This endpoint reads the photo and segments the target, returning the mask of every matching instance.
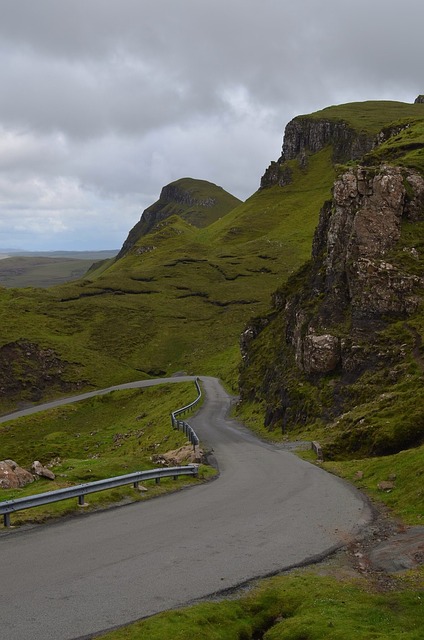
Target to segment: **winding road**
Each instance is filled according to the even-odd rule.
[[[178,607],[257,578],[316,560],[349,541],[358,529],[371,519],[370,509],[356,490],[345,482],[271,444],[260,441],[241,425],[227,417],[231,400],[216,378],[201,377],[206,400],[198,413],[190,422],[207,448],[212,448],[220,469],[220,477],[215,481],[155,499],[42,526],[6,532],[0,536],[1,587],[0,592],[1,633],[9,640],[72,640],[172,608]],[[187,376],[121,385],[108,390],[195,379]],[[12,417],[47,408],[43,406],[16,413]],[[68,400],[48,404],[56,406]],[[4,415],[0,421],[12,418]]]

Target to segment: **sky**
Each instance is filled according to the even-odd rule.
[[[424,3],[420,0],[403,0],[399,4],[382,0],[125,0],[0,0],[0,250],[7,248],[36,251],[57,250],[118,249],[144,209],[157,200],[164,185],[185,176],[212,181],[243,200],[256,191],[266,167],[280,156],[285,125],[294,117],[335,104],[367,100],[395,100],[412,103],[424,90]]]

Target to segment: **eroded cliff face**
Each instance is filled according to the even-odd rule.
[[[345,122],[335,120],[321,119],[305,116],[299,116],[289,122],[285,129],[281,156],[277,162],[272,162],[261,179],[261,188],[278,184],[282,186],[291,182],[291,170],[287,162],[297,160],[301,168],[306,168],[308,159],[308,155],[318,152],[327,146],[331,144],[333,148],[333,162],[338,163],[359,159],[366,153],[372,150],[380,141],[376,138],[365,133],[356,131]]]
[[[39,345],[24,339],[1,346],[0,351],[0,395],[8,398],[11,403],[16,401],[27,402],[35,402],[40,401],[47,390],[53,390],[61,392],[75,392],[88,384],[86,380],[69,380],[76,374],[76,366],[59,358],[52,348],[43,348]]]
[[[335,182],[332,200],[324,204],[314,239],[311,264],[274,295],[274,309],[267,318],[257,319],[243,333],[241,342],[244,365],[241,374],[241,393],[244,398],[256,396],[268,406],[265,422],[272,429],[276,424],[285,428],[317,418],[330,419],[348,409],[354,401],[347,388],[367,371],[388,367],[395,379],[396,365],[404,355],[405,345],[381,341],[381,333],[391,322],[406,321],[418,311],[424,300],[424,262],[422,233],[424,217],[424,179],[417,171],[388,165],[376,167],[357,166],[344,172]],[[306,388],[313,390],[307,399]]]

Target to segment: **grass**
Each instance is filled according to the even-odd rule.
[[[170,414],[172,410],[190,403],[197,396],[194,383],[180,383],[142,389],[114,392],[4,423],[0,428],[0,459],[13,459],[22,467],[29,467],[35,459],[50,467],[56,475],[55,481],[39,480],[21,489],[2,490],[1,499],[7,500],[81,483],[153,468],[155,467],[154,456],[179,447],[186,443],[185,435],[171,428]],[[160,486],[151,486],[146,494],[137,493],[129,487],[91,494],[89,498],[90,509],[122,500],[146,498],[196,482],[188,477],[179,480],[163,479]],[[76,500],[68,500],[13,514],[13,524],[36,522],[77,511]],[[200,477],[205,478],[214,473],[211,469],[201,466]]]
[[[81,278],[93,264],[93,260],[79,260],[75,259],[69,260],[57,258],[39,257],[41,258],[21,257],[10,257],[0,261],[0,282],[2,286],[9,287],[39,287],[44,288]]]
[[[389,162],[392,164],[414,169],[424,172],[424,115],[423,113],[422,120],[412,124],[401,131],[396,135],[392,137],[365,157],[366,164],[375,164],[383,162]]]
[[[115,631],[99,636],[104,640],[188,640],[195,637],[204,640],[318,640],[324,639],[335,640],[420,640],[424,624],[423,595],[415,588],[399,583],[398,590],[388,594],[371,593],[367,587],[353,581],[340,581],[306,572],[295,572],[291,575],[263,581],[260,586],[246,596],[238,599],[217,603],[203,603],[182,610],[166,612]]]
[[[381,502],[390,508],[392,512],[406,524],[411,525],[424,525],[424,480],[423,476],[424,444],[416,448],[401,451],[393,455],[345,461],[331,461],[322,463],[325,469],[347,479],[368,495],[376,502]],[[378,490],[378,483],[392,479],[394,486],[393,490],[387,491]]]
[[[412,104],[394,101],[366,101],[364,102],[356,102],[328,107],[324,109],[307,116],[298,116],[301,118],[326,119],[346,122],[358,131],[363,131],[372,134],[377,134],[385,127],[392,123],[410,122],[416,120],[424,120],[424,104]]]

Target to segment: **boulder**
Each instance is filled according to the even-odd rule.
[[[188,444],[174,450],[172,450],[165,453],[152,456],[152,461],[167,466],[176,466],[193,463],[201,463],[204,459],[204,453],[198,446],[194,452],[192,445]]]
[[[303,347],[303,367],[306,372],[311,373],[327,373],[334,370],[338,365],[340,361],[340,341],[338,337],[330,334],[315,335],[310,334],[305,337]]]
[[[0,461],[0,487],[4,489],[13,489],[19,487],[19,483],[18,479],[11,466],[4,461]]]
[[[7,489],[19,488],[34,481],[33,475],[28,471],[19,466],[15,461],[8,459],[9,460],[0,461],[0,488]]]
[[[384,491],[388,492],[392,491],[395,487],[395,486],[394,482],[390,481],[380,481],[377,486],[380,491]]]
[[[55,479],[55,474],[49,469],[45,467],[38,461],[34,461],[31,466],[31,470],[33,474],[40,477],[44,477],[53,480]]]

